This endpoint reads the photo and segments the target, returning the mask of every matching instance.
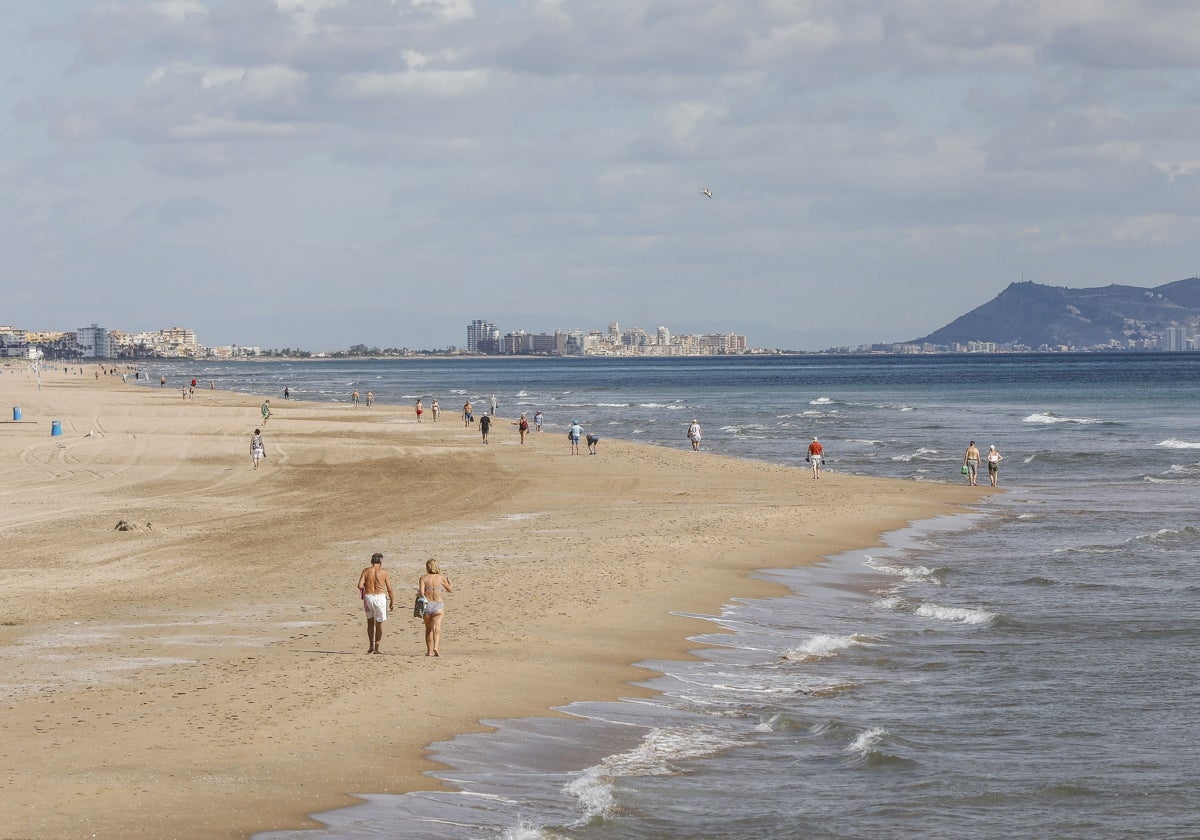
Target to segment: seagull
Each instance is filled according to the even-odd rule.
[[[709,188],[705,187],[702,191],[702,195],[708,198],[712,198],[712,194]]]

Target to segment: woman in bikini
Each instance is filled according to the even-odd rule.
[[[430,559],[426,563],[426,573],[420,576],[418,584],[419,593],[427,600],[423,617],[425,625],[426,656],[440,656],[439,650],[441,631],[441,626],[445,608],[443,597],[443,592],[453,592],[451,583],[447,576],[441,573],[437,560]]]

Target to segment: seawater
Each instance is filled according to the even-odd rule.
[[[908,357],[355,361],[146,366],[152,378],[189,376],[275,402],[285,383],[298,398],[345,402],[355,387],[393,405],[436,396],[452,422],[464,398],[482,406],[494,392],[504,417],[541,408],[554,432],[575,419],[602,435],[680,448],[693,416],[704,426],[706,450],[800,466],[810,436],[822,438],[831,471],[953,483],[968,439],[1002,450],[1001,493],[963,515],[922,522],[888,536],[886,547],[834,556],[814,567],[767,569],[760,574],[788,585],[792,595],[760,600],[732,599],[719,611],[696,661],[652,661],[654,698],[565,706],[572,717],[490,721],[496,732],[455,737],[432,748],[451,790],[392,796],[362,791],[367,804],[318,815],[327,829],[263,834],[259,838],[557,838],[1200,837],[1194,790],[1200,745],[1195,694],[1200,661],[1200,526],[1194,513],[1200,493],[1200,355],[1168,354]]]

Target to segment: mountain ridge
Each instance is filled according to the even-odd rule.
[[[907,343],[941,346],[982,342],[1039,349],[1047,348],[1112,346],[1131,347],[1159,341],[1169,328],[1179,328],[1194,334],[1200,327],[1200,278],[1192,277],[1151,288],[1112,284],[1104,287],[1070,288],[1043,285],[1030,281],[1014,282],[989,301],[929,334]]]

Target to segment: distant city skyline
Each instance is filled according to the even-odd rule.
[[[609,322],[605,328],[581,328],[537,333],[522,329],[501,330],[496,324],[484,319],[474,319],[466,328],[466,352],[490,355],[527,354],[578,355],[705,355],[746,353],[753,350],[744,335],[728,332],[697,334],[672,333],[668,326],[660,324],[651,331],[639,326],[622,328],[617,320]]]
[[[1200,220],[1199,8],[1156,0],[1071,4],[1044,2],[800,3],[730,0],[515,3],[478,0],[265,0],[254,4],[201,0],[48,0],[6,4],[0,46],[6,131],[0,133],[0,272],[5,284],[4,322],[78,327],[95,322],[145,331],[181,319],[213,346],[252,340],[269,347],[436,346],[458,341],[474,311],[537,333],[588,320],[596,308],[691,335],[733,330],[760,347],[804,350],[906,340],[926,334],[1022,278],[1062,286],[1153,285],[1194,275]]]

